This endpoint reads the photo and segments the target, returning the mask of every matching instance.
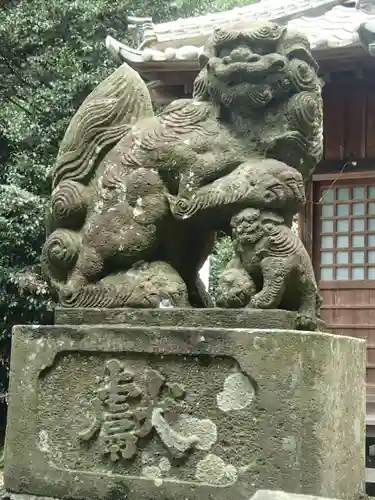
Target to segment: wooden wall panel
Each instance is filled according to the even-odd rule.
[[[307,203],[304,208],[303,215],[303,219],[299,226],[300,232],[300,236],[309,255],[313,258],[313,229],[314,197],[314,184],[311,180],[305,185]]]
[[[366,158],[366,93],[362,91],[350,88],[344,93],[345,113],[345,132],[344,155],[345,160],[356,159],[354,160]]]
[[[367,344],[367,363],[371,365],[375,366],[375,344]]]
[[[333,160],[344,159],[345,127],[345,118],[344,93],[339,89],[334,86],[327,86],[323,92],[324,118],[324,158],[328,160]]]
[[[367,355],[366,378],[367,384],[371,386],[375,384],[375,290],[363,288],[339,289],[332,289],[326,288],[320,291],[323,299],[323,306],[321,312],[322,320],[326,323],[328,331],[334,334],[349,336],[366,340],[367,346]]]
[[[355,80],[351,83],[342,85],[338,82],[327,84],[323,91],[324,115],[324,159],[329,160],[359,160],[367,158],[375,159],[375,93],[368,81]]]
[[[367,365],[366,368],[366,379],[368,388],[370,386],[374,387],[375,383],[375,367],[371,365]]]
[[[366,115],[366,158],[375,158],[375,92],[369,92],[367,96]]]

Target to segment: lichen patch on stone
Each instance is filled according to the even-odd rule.
[[[171,463],[170,462],[166,457],[162,457],[159,462],[158,466],[160,470],[161,471],[165,473],[170,471],[171,467]]]
[[[208,451],[217,440],[217,427],[210,419],[199,419],[183,413],[180,417],[177,423],[174,427],[182,436],[187,437],[194,435],[198,438],[198,440],[195,446],[196,449]]]
[[[42,429],[39,433],[39,442],[38,440],[39,449],[43,452],[48,452],[50,451],[49,438],[47,431],[43,430]]]
[[[219,457],[213,454],[208,454],[205,458],[198,462],[196,470],[196,479],[201,482],[217,486],[226,486],[235,483],[237,480],[237,469],[233,465],[227,464]]]
[[[241,372],[237,372],[229,375],[225,380],[223,391],[217,394],[217,404],[220,410],[227,412],[235,410],[241,410],[250,406],[254,397],[254,389],[248,377]]]
[[[142,474],[144,477],[151,478],[160,478],[162,474],[162,472],[158,466],[144,466],[142,470]]]

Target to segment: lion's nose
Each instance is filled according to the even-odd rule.
[[[286,68],[287,60],[285,57],[281,56],[278,54],[271,54],[264,57],[267,61],[270,69],[274,71],[280,71]]]

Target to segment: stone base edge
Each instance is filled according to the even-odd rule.
[[[82,309],[56,308],[54,315],[55,325],[87,325],[118,324],[132,326],[146,325],[150,326],[189,327],[195,327],[200,328],[204,327],[235,328],[301,330],[299,323],[299,316],[296,312],[277,309],[264,310],[260,309],[228,309],[214,308],[200,309],[196,308],[186,309],[175,308],[167,309],[106,309],[88,308]],[[317,331],[328,332],[323,321],[317,320]]]
[[[32,495],[21,493],[13,493],[8,491],[1,487],[0,492],[0,500],[60,500],[55,498],[47,496],[42,496]]]
[[[271,490],[259,490],[248,500],[329,500],[324,497],[315,496],[311,495],[299,494],[288,493],[283,491]],[[60,500],[53,497],[32,495],[20,493],[13,493],[1,488],[0,491],[0,499],[3,500]],[[371,497],[367,497],[364,493],[363,498],[365,499],[366,497],[370,500]],[[330,499],[333,500],[338,500],[336,499]]]

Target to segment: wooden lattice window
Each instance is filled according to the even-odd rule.
[[[362,182],[359,184],[335,185],[331,187],[327,185],[319,185],[319,210],[320,214],[319,223],[319,249],[318,274],[321,281],[352,280],[375,280],[375,185],[374,181],[367,183]]]

